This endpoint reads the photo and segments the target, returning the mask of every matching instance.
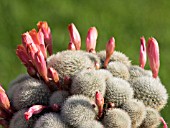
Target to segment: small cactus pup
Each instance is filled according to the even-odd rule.
[[[26,111],[26,109],[22,109],[20,110],[15,113],[14,114],[14,115],[10,121],[10,123],[9,128],[33,128],[33,126],[36,121],[39,117],[41,115],[36,115],[31,117],[28,121],[25,119],[24,114]]]
[[[77,29],[73,23],[72,23],[68,25],[68,29],[70,37],[70,42],[73,43],[76,49],[76,50],[80,50],[81,46],[81,38],[79,33]]]
[[[47,105],[48,105],[50,94],[51,96],[51,93],[49,89],[43,81],[35,79],[31,77],[29,77],[31,78],[27,80],[23,80],[22,83],[21,81],[15,90],[15,93],[14,91],[12,102],[13,100],[13,107],[16,109],[14,110],[19,110],[23,108],[29,107],[36,104]]]
[[[140,125],[144,119],[146,114],[145,106],[144,106],[143,102],[139,101],[135,99],[130,99],[132,100],[129,100],[122,104],[121,109],[125,110],[127,112],[131,119],[132,123],[132,127],[135,128],[139,126],[140,126]]]
[[[152,71],[152,73],[154,78],[157,78],[159,70],[160,65],[159,54],[159,48],[158,43],[155,38],[149,38],[147,47],[147,51],[149,62],[150,67]]]
[[[91,120],[84,122],[77,127],[78,128],[104,128],[104,127],[99,121],[95,120]]]
[[[128,100],[132,99],[133,97],[133,90],[130,86],[130,84],[126,81],[120,78],[113,77],[112,79],[107,80],[106,85],[105,103],[109,103],[110,102],[115,104],[115,107],[118,107]]]
[[[129,78],[130,76],[128,67],[122,63],[118,61],[113,61],[115,62],[110,62],[107,67],[107,71],[108,69],[112,74],[114,77],[118,77],[124,79],[125,80],[129,80]]]
[[[61,119],[60,115],[58,113],[50,112],[48,113],[47,113],[41,116],[35,123],[34,127],[32,128],[57,128],[55,127],[60,128],[69,128]]]
[[[98,72],[98,70],[93,70],[89,69],[87,70],[83,70],[75,75],[75,76],[72,81],[72,86],[71,84],[70,90],[71,94],[82,94],[92,99],[93,100],[95,100],[95,95],[96,91],[100,91],[103,96],[104,96],[106,87],[106,84],[105,79],[102,74],[101,76]]]
[[[140,48],[140,54],[139,59],[140,67],[144,69],[146,62],[147,58],[146,53],[146,44],[145,46],[146,42],[144,37],[141,37],[140,40],[141,43]]]
[[[39,105],[34,105],[28,109],[24,114],[26,120],[28,121],[33,115],[41,113],[46,107],[47,109],[47,106]]]
[[[77,127],[84,122],[88,121],[93,120],[95,119],[97,114],[96,113],[95,109],[94,109],[90,99],[89,98],[84,96],[85,95],[74,95],[70,97],[69,97],[65,102],[63,105],[62,109],[61,107],[61,116],[63,121],[69,125],[74,126],[72,127]]]
[[[96,53],[95,49],[96,47],[96,43],[98,35],[97,29],[95,27],[91,27],[88,31],[88,33],[86,39],[86,51],[89,52]]]
[[[143,121],[141,125],[140,124],[140,128],[157,128],[160,124],[160,115],[157,110],[153,109],[154,108],[147,107],[146,110],[146,116]]]
[[[50,107],[53,107],[51,108],[55,111],[58,111],[62,106],[64,102],[69,96],[70,95],[68,91],[63,90],[59,90],[59,91],[52,92],[54,93],[51,95],[49,103]]]
[[[104,68],[107,68],[107,66],[114,51],[115,47],[115,40],[113,36],[111,39],[110,37],[110,39],[106,45],[106,58],[104,62]]]
[[[123,110],[118,108],[113,108],[115,109],[111,109],[107,110],[102,121],[102,122],[104,126],[104,127],[109,128],[131,128],[131,120],[128,114]]]
[[[160,82],[155,79],[151,77],[146,77],[146,76],[144,77],[139,77],[134,80],[133,81],[131,85],[132,89],[133,87],[134,93],[134,98],[139,99],[137,100],[142,100],[145,105],[146,106],[154,108],[158,110],[159,112],[162,108],[163,109],[167,102],[168,98],[167,92],[164,86]]]
[[[95,101],[98,108],[98,112],[99,110],[98,115],[99,118],[102,117],[103,112],[104,100],[103,96],[102,95],[99,91],[96,91],[95,97]]]

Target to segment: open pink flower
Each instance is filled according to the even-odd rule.
[[[110,60],[110,58],[114,51],[115,47],[115,41],[114,37],[111,37],[107,44],[106,45],[106,58],[104,64],[105,69],[106,68]]]
[[[81,40],[80,35],[77,29],[73,23],[71,23],[68,27],[70,37],[70,41],[75,45],[76,49],[76,50],[80,50],[81,46]]]
[[[24,113],[25,119],[28,121],[32,116],[32,115],[41,113],[42,111],[43,110],[48,107],[41,105],[33,105],[33,106],[29,108],[27,112]]]
[[[97,29],[95,27],[91,27],[88,31],[88,33],[86,39],[86,51],[89,52],[95,52],[96,44],[97,39],[98,35]]]
[[[41,30],[44,35],[44,39],[46,47],[47,47],[47,50],[50,56],[51,55],[53,54],[52,43],[52,36],[50,28],[47,23],[48,22],[43,21],[45,22],[41,21],[37,23],[37,26],[39,30]]]
[[[141,69],[142,67],[143,69],[146,63],[147,58],[146,55],[146,47],[145,43],[146,45],[145,39],[146,38],[142,37],[140,39],[141,44],[140,47],[140,55],[139,60]]]
[[[152,71],[153,76],[155,79],[158,75],[160,65],[159,54],[159,48],[158,43],[155,38],[149,38],[147,47],[147,51],[149,62],[150,67]]]
[[[47,82],[48,82],[47,71],[47,67],[45,59],[41,51],[39,49],[35,54],[34,56],[35,66],[38,72],[43,79]]]
[[[99,110],[98,117],[100,118],[102,116],[103,112],[104,99],[102,95],[99,91],[96,91],[95,98],[96,105],[97,105]]]

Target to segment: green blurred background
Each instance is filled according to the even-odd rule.
[[[85,40],[88,29],[92,26],[96,26],[99,34],[98,38],[97,47],[97,51],[105,49],[105,44],[111,36],[114,36],[116,40],[116,50],[121,51],[127,55],[131,59],[133,64],[138,64],[139,57],[140,37],[145,36],[146,40],[152,36],[156,38],[159,43],[160,49],[160,59],[161,65],[159,75],[163,83],[166,87],[170,95],[170,67],[169,69],[170,61],[170,1],[166,0],[154,1],[156,0],[132,0],[128,1],[120,0],[107,0],[103,1],[97,0],[86,0],[82,1],[78,0],[58,0],[54,1],[46,0],[17,0],[13,1],[5,0],[0,0],[0,82],[7,90],[8,86],[8,83],[18,75],[27,71],[16,56],[15,53],[16,46],[21,43],[21,34],[34,28],[36,28],[37,21],[47,21],[52,30],[53,42],[53,47],[55,52],[60,51],[66,49],[69,41],[69,36],[67,28],[68,24],[73,22],[76,26],[79,31],[82,38],[82,48],[85,49]],[[164,118],[170,125],[170,118],[167,118],[170,114],[169,102],[165,109],[160,112]],[[150,68],[149,67],[147,62],[146,69]]]

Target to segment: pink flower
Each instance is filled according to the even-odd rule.
[[[159,48],[158,43],[155,38],[149,38],[147,47],[147,51],[149,62],[150,67],[152,71],[153,76],[155,79],[158,75],[160,65],[159,54]]]
[[[35,54],[38,50],[38,49],[34,43],[29,43],[26,48],[27,48],[27,53],[30,59],[33,64],[34,65],[35,65],[35,61],[34,57],[35,59]]]
[[[98,106],[99,111],[98,116],[101,117],[103,113],[103,111],[104,99],[102,95],[99,91],[96,91],[95,98],[96,105]]]
[[[105,69],[106,68],[110,60],[110,58],[114,51],[115,47],[115,41],[114,37],[111,37],[107,44],[106,45],[106,58],[104,64]]]
[[[147,58],[146,55],[146,49],[145,42],[146,44],[145,39],[146,38],[142,37],[140,39],[141,44],[140,47],[140,55],[139,60],[141,69],[142,67],[143,69],[146,63]]]
[[[80,35],[77,29],[73,23],[71,23],[68,27],[70,37],[70,41],[75,45],[76,49],[76,50],[80,50],[81,46],[81,40]]]
[[[48,76],[56,83],[60,82],[59,81],[59,77],[57,72],[54,68],[50,67],[49,69],[48,67]]]
[[[45,44],[47,48],[47,50],[50,56],[51,55],[53,54],[52,43],[52,36],[50,28],[47,23],[48,22],[45,22],[41,21],[37,23],[37,26],[40,32],[41,30],[44,35],[44,38]]]
[[[91,52],[95,52],[96,44],[96,42],[98,35],[97,29],[95,27],[91,27],[88,31],[88,33],[86,39],[86,51]]]
[[[35,54],[34,56],[35,66],[38,72],[43,79],[47,82],[49,81],[47,75],[47,68],[45,59],[41,51],[39,49]]]
[[[68,50],[76,50],[76,48],[74,44],[70,41],[70,43],[68,45]]]
[[[41,105],[34,105],[28,109],[28,111],[24,113],[25,118],[27,121],[33,116],[31,115],[38,114],[41,112],[43,112],[41,111],[48,107]]]

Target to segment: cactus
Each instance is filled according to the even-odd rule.
[[[156,109],[159,111],[166,105],[168,97],[165,87],[158,81],[151,77],[138,77],[140,78],[136,78],[131,85],[134,91],[134,97],[137,99],[142,100],[145,105]]]
[[[98,70],[94,70],[88,69],[90,70],[84,70],[75,75],[75,77],[73,79],[72,84],[70,90],[71,94],[82,94],[89,97],[89,98],[94,99],[95,97],[95,95],[96,91],[100,91],[104,97],[106,86],[105,78],[103,76],[98,73],[97,74]]]
[[[132,100],[129,100],[122,104],[121,109],[125,110],[127,112],[131,119],[132,123],[132,127],[135,128],[139,126],[140,126],[140,125],[145,117],[146,116],[146,112],[145,107],[143,103],[144,102],[139,101],[135,99],[130,99]]]
[[[146,110],[146,116],[141,125],[140,128],[157,128],[159,126],[160,122],[160,115],[157,110],[156,110],[152,108],[147,107]]]
[[[60,115],[59,114],[50,112],[51,113],[47,113],[41,116],[36,122],[34,126],[34,128],[53,128],[55,127],[60,128],[69,128],[61,119]]]
[[[24,116],[25,111],[26,113],[26,109],[21,109],[21,110],[15,113],[10,122],[9,128],[33,128],[33,126],[36,121],[40,115],[33,116],[28,120],[30,121],[26,121],[25,117]]]
[[[74,95],[70,97],[65,101],[65,102],[62,108],[61,107],[61,112],[62,120],[68,124],[74,127],[76,127],[86,121],[94,120],[96,116],[96,113],[91,103],[90,99],[82,95]]]
[[[128,67],[122,63],[118,61],[113,61],[115,62],[110,62],[107,67],[107,71],[108,69],[112,74],[114,77],[118,77],[124,79],[124,80],[128,80],[130,76]]]
[[[126,101],[133,98],[133,90],[130,86],[130,84],[126,81],[120,78],[112,77],[114,78],[110,79],[105,83],[107,83],[106,88],[106,92],[105,99],[106,103],[107,103],[111,102],[115,104],[116,108],[117,107],[121,105]]]
[[[114,109],[110,109],[106,111],[106,114],[105,114],[103,119],[102,122],[104,126],[104,127],[109,128],[131,128],[131,120],[128,114],[123,110],[116,108]]]
[[[78,128],[104,128],[104,127],[99,121],[93,120],[88,121],[84,122],[77,127]]]
[[[43,81],[37,80],[33,78],[28,79],[30,80],[23,81],[20,83],[19,84],[15,90],[14,94],[13,95],[13,105],[16,110],[19,110],[23,108],[29,107],[35,104],[49,105],[48,104],[48,100],[50,96],[50,91]]]
[[[111,57],[110,59],[110,63],[112,61],[118,61],[124,63],[127,67],[131,66],[131,62],[128,57],[124,54],[118,51],[114,51],[114,52]],[[104,65],[104,63],[106,56],[106,52],[105,51],[101,51],[96,54],[99,56],[99,57],[101,61],[101,64]]]

